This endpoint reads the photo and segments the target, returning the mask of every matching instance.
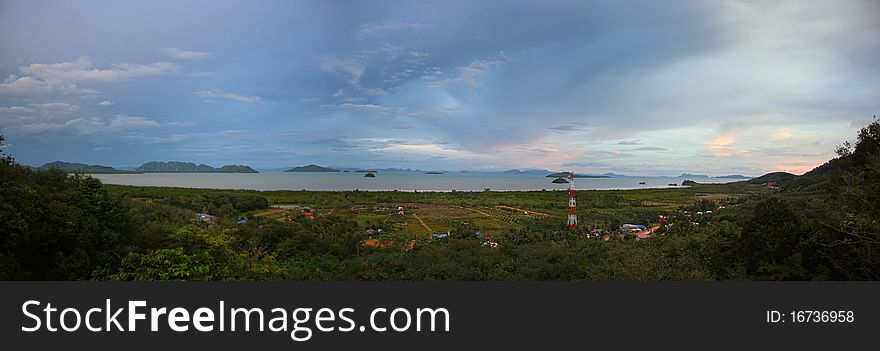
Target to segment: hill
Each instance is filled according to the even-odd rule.
[[[313,164],[310,165],[297,167],[286,170],[285,172],[340,172],[339,170],[325,167],[318,166]]]
[[[787,172],[773,172],[755,178],[749,179],[747,182],[750,184],[763,184],[769,182],[774,182],[779,183],[787,181],[799,177],[795,175]]]
[[[242,165],[225,165],[220,168],[216,170],[220,173],[260,173],[248,166]]]
[[[203,164],[198,164],[187,162],[178,162],[174,161],[168,162],[161,162],[154,161],[145,163],[136,169],[136,171],[146,173],[259,173],[259,172],[247,166],[241,165],[226,165],[220,168],[216,168]]]
[[[135,174],[140,172],[120,170],[115,169],[111,167],[99,165],[91,165],[80,163],[75,163],[59,161],[53,161],[36,168],[42,170],[56,168],[70,173],[77,172],[89,174]]]

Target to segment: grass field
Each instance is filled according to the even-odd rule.
[[[301,208],[311,208],[317,216],[331,216],[353,220],[366,226],[372,224],[386,228],[391,232],[414,238],[428,238],[431,232],[446,232],[456,223],[470,223],[483,230],[502,235],[509,231],[547,223],[563,225],[566,221],[567,209],[567,191],[488,192],[374,192],[358,191],[340,192],[224,190],[122,186],[106,185],[109,190],[147,199],[171,196],[234,192],[257,194],[269,200],[270,208],[244,214],[284,220],[290,216],[301,216]],[[771,191],[764,187],[738,183],[724,184],[702,184],[686,187],[655,189],[578,191],[577,195],[579,220],[582,226],[601,226],[625,222],[648,223],[659,215],[671,213],[680,207],[700,200],[721,201],[732,201]],[[499,208],[495,206],[507,206],[531,212],[540,212],[549,216],[528,215],[521,211]],[[398,206],[406,207],[405,215],[399,215],[396,210]]]

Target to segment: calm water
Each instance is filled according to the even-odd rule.
[[[376,173],[376,178],[366,178],[363,173],[350,172],[328,173],[302,173],[264,172],[255,174],[197,173],[106,174],[93,175],[106,183],[125,185],[232,189],[275,190],[304,190],[334,191],[353,190],[448,191],[452,190],[467,191],[481,191],[487,188],[496,191],[568,189],[568,184],[551,184],[553,179],[538,175],[497,174],[493,173],[449,173],[438,175],[432,175],[413,172],[384,172]],[[577,189],[589,190],[596,189],[628,189],[668,187],[669,183],[681,184],[686,178],[660,177],[649,177],[643,178],[634,177],[630,178],[579,178],[575,181]],[[737,180],[708,178],[692,178],[698,182],[724,183]],[[639,185],[640,180],[647,184]]]

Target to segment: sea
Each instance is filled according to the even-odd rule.
[[[375,173],[375,178],[365,177],[365,173],[355,172],[336,172],[320,173],[271,171],[259,173],[155,173],[133,174],[98,174],[92,175],[107,184],[172,187],[229,189],[273,190],[351,191],[355,190],[376,191],[483,191],[515,191],[560,190],[569,188],[569,184],[552,184],[553,178],[538,174],[479,173],[475,172],[432,174],[392,171]],[[665,177],[627,177],[606,178],[575,178],[575,189],[582,190],[662,188],[679,186],[686,178],[701,183],[727,183],[744,179]]]

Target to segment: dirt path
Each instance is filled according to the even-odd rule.
[[[524,214],[528,216],[535,216],[548,217],[552,216],[550,214],[534,211],[527,210],[519,208],[508,206],[502,205],[498,205],[500,206],[495,206],[496,208],[501,209],[512,210],[522,212],[522,214]]]
[[[429,228],[426,224],[417,214],[413,213],[412,215],[413,215],[427,231],[429,234],[429,235],[433,233],[433,232],[430,227]]]
[[[476,209],[468,208],[467,209],[482,215],[489,218],[491,218],[493,217],[489,214]]]
[[[256,213],[253,214],[253,216],[261,217],[266,216],[277,214],[284,212],[287,209],[279,208],[271,208],[273,209],[268,209],[264,211]]]
[[[654,234],[654,232],[660,228],[660,225],[655,225],[650,228],[643,231],[639,232],[636,233],[637,237],[641,239],[646,239],[652,237],[650,236]]]

